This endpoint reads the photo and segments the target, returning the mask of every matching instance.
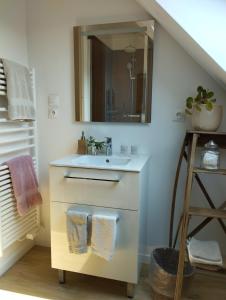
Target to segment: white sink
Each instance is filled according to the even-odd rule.
[[[95,156],[87,155],[83,155],[72,159],[71,162],[72,164],[86,166],[94,166],[98,167],[107,166],[123,166],[127,165],[130,161],[131,159],[128,157],[107,156]]]
[[[140,172],[146,162],[150,157],[145,155],[129,156],[114,155],[110,156],[103,156],[79,155],[75,154],[52,162],[49,164],[53,166],[66,167],[80,168],[89,169],[93,169],[114,170],[125,171]]]

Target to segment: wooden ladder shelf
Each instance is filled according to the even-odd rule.
[[[226,133],[190,131],[186,133],[183,143],[177,168],[174,186],[171,210],[171,214],[169,238],[169,247],[175,247],[177,242],[178,237],[180,234],[179,251],[179,259],[174,300],[180,300],[182,291],[183,281],[183,273],[186,254],[186,240],[196,234],[208,224],[211,220],[215,218],[217,219],[225,234],[226,234],[226,226],[222,219],[226,219],[226,201],[218,208],[215,206],[202,181],[199,174],[215,174],[226,175],[226,169],[211,170],[195,167],[195,156],[197,147],[199,146],[203,147],[209,140],[213,140],[222,148],[226,149]],[[177,189],[181,166],[183,158],[187,161],[187,176],[184,201],[183,206],[183,211],[179,222],[174,241],[173,238],[173,234],[174,218],[176,202]],[[194,178],[198,184],[210,207],[211,208],[191,207],[190,205],[191,193],[193,182]],[[188,229],[189,221],[192,216],[202,217],[205,219],[188,234]]]

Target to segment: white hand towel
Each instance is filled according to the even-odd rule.
[[[118,217],[115,215],[108,216],[104,215],[93,215],[92,218],[92,229],[91,246],[93,253],[103,258],[108,261],[112,259],[115,249],[117,230],[117,221]]]
[[[88,229],[88,213],[86,212],[80,212],[76,210],[77,209],[72,207],[68,209],[66,214],[67,216],[67,232],[69,245],[69,249],[71,253],[81,254],[87,252],[87,245],[88,233],[87,235]]]
[[[35,111],[32,91],[31,80],[28,68],[19,64],[10,61],[3,58],[4,73],[5,71],[7,86],[8,110],[8,115],[11,120],[35,120]]]
[[[205,264],[222,266],[223,264],[222,256],[220,250],[219,244],[215,241],[202,241],[192,238],[188,243],[188,248],[189,258],[191,262],[197,263],[201,263]]]

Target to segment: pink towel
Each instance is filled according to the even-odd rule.
[[[34,168],[33,163],[32,157],[28,155],[25,155],[14,158],[10,160],[5,163],[9,168],[11,175],[12,184],[15,198],[17,203],[17,209],[20,216],[24,215],[28,212],[30,208],[42,203],[42,199],[40,194],[38,190],[38,184],[37,179]]]

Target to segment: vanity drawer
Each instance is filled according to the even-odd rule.
[[[51,202],[58,202],[84,204],[103,207],[129,209],[134,210],[138,210],[139,193],[140,193],[139,189],[140,173],[130,172],[124,172],[108,170],[82,169],[76,168],[56,167],[50,166],[50,180]]]
[[[133,283],[137,283],[138,279],[138,268],[139,262],[138,249],[139,237],[138,233],[139,229],[139,225],[138,212],[134,211],[97,207],[92,206],[63,203],[55,203],[51,203],[51,249],[52,267],[58,269],[108,278]],[[66,212],[69,207],[73,207],[79,210],[87,212],[91,215],[95,213],[100,214],[116,214],[119,219],[117,223],[117,232],[115,252],[111,261],[107,261],[92,253],[90,249],[84,254],[78,254],[70,253],[69,250],[67,237],[66,216]]]

